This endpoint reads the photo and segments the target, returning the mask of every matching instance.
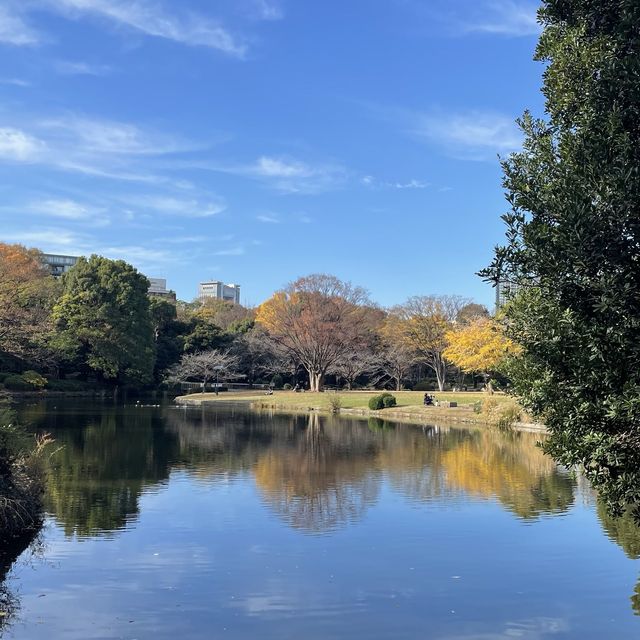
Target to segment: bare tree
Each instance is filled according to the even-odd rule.
[[[167,381],[175,383],[179,383],[194,379],[198,380],[202,385],[202,391],[204,394],[208,382],[212,380],[218,381],[220,378],[228,380],[244,377],[244,374],[238,374],[239,358],[228,351],[211,350],[196,353],[183,355],[180,361],[170,369]],[[216,394],[219,389],[216,385]]]
[[[353,388],[355,381],[359,376],[371,374],[380,369],[380,357],[371,351],[354,348],[349,352],[344,353],[328,370],[328,373],[334,374],[345,381],[349,390]]]
[[[406,378],[415,362],[415,354],[401,344],[396,346],[387,346],[379,360],[379,366],[384,375],[393,381],[396,391],[400,391],[402,387],[402,380]]]
[[[286,352],[276,343],[270,337],[263,329],[257,327],[238,337],[233,344],[232,353],[238,357],[240,369],[245,373],[249,384],[253,385],[256,379],[262,375],[274,374],[290,370],[290,365]]]

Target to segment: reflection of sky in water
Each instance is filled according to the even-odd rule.
[[[575,485],[538,457],[530,439],[512,441],[461,430],[429,438],[420,428],[370,429],[366,422],[308,423],[303,419],[238,419],[203,424],[199,412],[188,420],[158,419],[148,426],[137,417],[136,435],[116,418],[112,434],[131,443],[128,452],[114,446],[111,451],[141,466],[130,470],[127,483],[115,487],[108,467],[94,466],[91,479],[79,471],[93,455],[77,430],[69,439],[65,469],[55,469],[58,505],[68,498],[76,507],[65,511],[64,528],[53,516],[44,534],[46,550],[42,558],[19,560],[7,584],[20,596],[22,609],[6,637],[19,639],[208,638],[431,638],[442,640],[640,638],[640,618],[634,618],[630,603],[639,567],[605,536],[591,499],[574,500]],[[91,523],[113,522],[114,530],[85,533]],[[91,519],[93,499],[100,517]],[[105,505],[122,513],[106,515]],[[311,511],[304,502],[320,505]]]

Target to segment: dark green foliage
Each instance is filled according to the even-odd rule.
[[[195,318],[192,322],[189,332],[184,336],[183,343],[183,349],[184,353],[193,353],[215,349],[219,349],[225,346],[229,340],[228,336],[216,325],[205,319],[199,318]]]
[[[496,250],[496,259],[484,275],[493,280],[505,279],[521,286],[521,294],[505,309],[508,335],[523,347],[523,356],[511,362],[508,373],[526,409],[546,424],[551,435],[544,448],[565,465],[581,465],[611,509],[621,513],[625,503],[640,503],[640,198],[640,37],[640,4],[635,0],[546,0],[540,14],[544,29],[537,51],[537,59],[549,63],[544,75],[547,121],[535,120],[527,113],[520,123],[525,134],[524,150],[503,162],[504,182],[511,211],[503,217],[507,225],[507,245]]]
[[[382,397],[384,408],[388,408],[396,406],[397,402],[395,397],[391,395],[387,395]]]
[[[386,407],[395,406],[396,402],[395,397],[391,394],[386,392],[381,394],[373,396],[369,399],[368,406],[370,410],[378,410],[382,409]]]
[[[143,384],[150,381],[154,364],[154,333],[147,294],[149,284],[147,278],[123,261],[113,261],[95,255],[88,259],[80,258],[78,262],[63,278],[63,293],[53,312],[57,332],[53,342],[58,351],[71,361],[76,361],[101,375],[104,379],[123,384]]]
[[[283,389],[286,390],[290,390],[292,389],[292,385],[290,383],[286,383],[283,385]]]
[[[275,374],[277,375],[274,375],[271,381],[271,386],[272,386],[277,389],[279,389],[283,387],[283,377],[279,374]]]
[[[4,386],[7,390],[14,391],[30,391],[34,390],[34,387],[22,377],[22,375],[13,374],[8,376],[4,379]]]

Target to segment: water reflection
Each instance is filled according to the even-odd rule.
[[[55,408],[40,403],[22,411],[36,428],[51,431],[62,449],[50,463],[46,504],[50,513],[49,552],[57,566],[40,572],[21,603],[25,618],[35,620],[20,638],[46,638],[47,629],[38,627],[38,618],[55,621],[53,637],[86,638],[99,629],[103,637],[280,638],[285,628],[291,637],[383,637],[492,638],[603,637],[602,628],[625,604],[637,574],[623,584],[611,560],[624,559],[601,533],[587,490],[542,454],[535,434],[430,426],[414,426],[319,415],[264,415],[222,406],[212,410],[78,404]],[[632,559],[640,558],[640,532],[630,518],[612,519],[599,507],[601,527]],[[69,602],[82,602],[84,617],[70,615]],[[640,585],[631,603],[640,612]],[[581,599],[593,598],[595,613]],[[594,535],[581,537],[585,525]],[[8,607],[17,603],[7,591]],[[22,586],[31,578],[19,574]]]
[[[359,520],[378,497],[383,476],[394,490],[405,497],[421,503],[463,496],[496,499],[517,517],[528,520],[568,510],[574,499],[574,482],[536,447],[537,435],[528,433],[504,433],[494,430],[399,426],[388,423],[320,416],[274,416],[269,419],[254,413],[224,409],[189,410],[172,407],[151,410],[101,405],[90,410],[49,414],[39,406],[28,410],[35,427],[51,431],[61,449],[51,462],[46,504],[67,535],[87,536],[113,533],[136,521],[141,493],[167,481],[172,469],[182,468],[197,479],[213,482],[251,475],[266,505],[290,526],[307,532],[327,532]]]
[[[124,411],[108,405],[101,407],[98,413],[58,415],[53,421],[44,416],[36,425],[51,432],[59,448],[56,454],[49,459],[48,480],[45,502],[46,510],[55,516],[67,535],[90,536],[112,533],[125,527],[139,514],[139,498],[145,487],[152,487],[166,480],[169,476],[172,461],[178,450],[176,441],[169,432],[165,434],[159,414],[146,411]]]

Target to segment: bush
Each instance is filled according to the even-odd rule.
[[[4,381],[4,385],[6,389],[13,391],[28,391],[33,390],[33,386],[26,381],[25,381],[23,377],[19,375],[12,374],[6,377]]]
[[[429,380],[423,380],[416,383],[413,387],[413,391],[430,391],[435,389],[435,386],[433,382]]]
[[[95,390],[98,385],[94,383],[90,383],[85,381],[72,379],[52,379],[48,381],[48,388],[53,391],[72,392],[77,392]]]
[[[340,396],[336,394],[334,394],[329,397],[329,405],[332,413],[339,413],[342,407],[342,400]]]
[[[381,395],[375,395],[370,398],[368,402],[368,406],[370,410],[381,410],[384,406],[384,401]]]
[[[396,398],[392,395],[384,395],[382,398],[384,408],[388,408],[396,406],[397,403]]]
[[[275,374],[277,375],[274,375],[271,381],[271,386],[276,389],[280,389],[283,388],[283,381],[284,383],[283,377],[279,374]]]
[[[23,380],[34,388],[37,389],[43,389],[47,384],[47,379],[37,372],[33,370],[28,370],[22,374]]]
[[[286,383],[283,385],[283,389],[286,390],[290,390],[292,389],[292,385],[290,383]]]

